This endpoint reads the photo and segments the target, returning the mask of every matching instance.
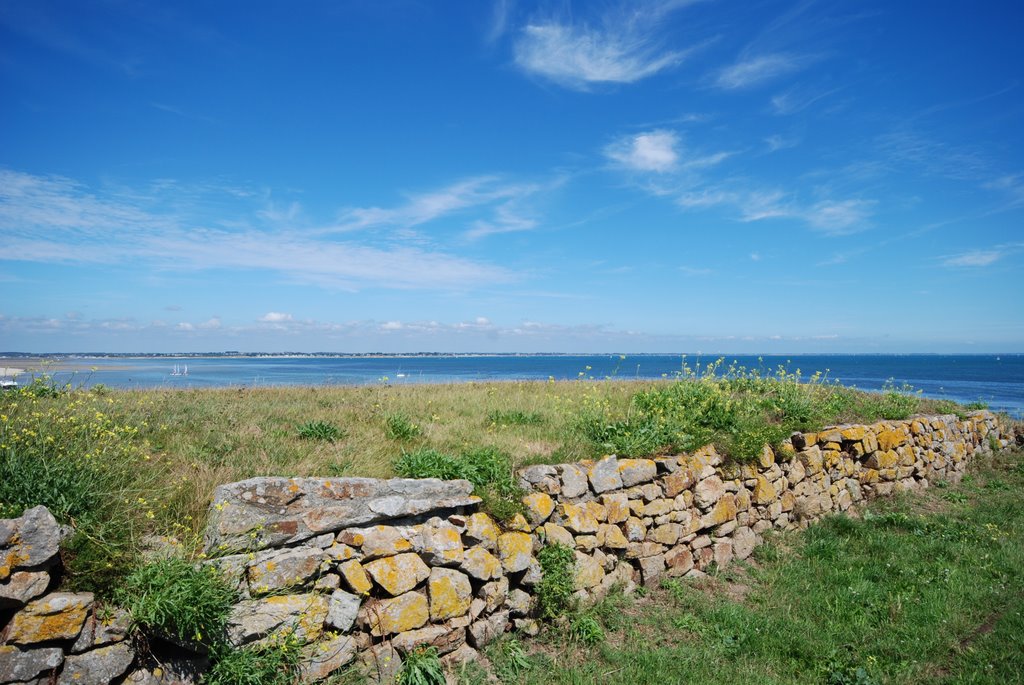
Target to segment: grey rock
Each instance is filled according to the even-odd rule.
[[[397,682],[402,668],[402,659],[397,650],[388,643],[385,643],[371,647],[360,654],[359,659],[363,667],[366,679],[373,683],[377,683],[381,685],[390,685]]]
[[[750,527],[740,527],[732,534],[733,555],[736,559],[741,560],[746,559],[751,554],[758,543],[758,537]]]
[[[80,653],[96,647],[100,647],[125,640],[130,629],[131,619],[128,612],[119,608],[113,608],[101,617],[97,617],[95,611],[91,612],[71,650],[74,653]]]
[[[288,588],[304,585],[312,580],[319,574],[322,562],[328,558],[320,548],[300,547],[295,549],[274,550],[258,553],[246,570],[246,575],[250,593],[254,596]]]
[[[397,517],[414,516],[474,505],[481,500],[471,495],[472,484],[464,480],[343,478],[339,479],[264,477],[219,486],[215,491],[205,536],[207,551],[236,552],[294,543],[327,533]]]
[[[488,618],[479,620],[469,626],[468,631],[468,639],[470,644],[474,647],[478,649],[482,648],[502,635],[505,631],[508,625],[509,619],[509,611],[503,611],[494,614]]]
[[[0,560],[5,560],[0,566],[0,581],[6,580],[6,575],[17,570],[41,568],[55,562],[62,536],[60,527],[53,516],[45,506],[37,506],[24,511],[20,518],[0,520]]]
[[[466,643],[466,632],[465,628],[442,625],[428,625],[422,628],[394,635],[391,639],[391,644],[402,653],[406,654],[418,647],[435,647],[440,655],[448,654]]]
[[[587,492],[589,488],[588,480],[586,470],[579,466],[574,464],[567,464],[558,466],[561,476],[561,494],[567,498],[573,498],[581,496]]]
[[[0,646],[0,683],[8,683],[26,681],[35,678],[44,672],[57,668],[63,661],[64,657],[61,648],[20,649],[14,646]]]
[[[356,641],[352,637],[338,635],[304,646],[301,652],[299,667],[301,681],[305,683],[311,683],[323,681],[336,671],[355,659],[357,648]]]
[[[50,583],[51,577],[47,571],[16,571],[4,582],[0,582],[0,608],[16,607],[21,606],[41,595],[45,592]]]
[[[285,627],[293,628],[296,636],[301,639],[314,639],[319,636],[328,612],[328,601],[324,596],[316,594],[295,594],[248,600],[244,600],[233,607],[228,619],[227,630],[229,641],[236,647],[265,638],[280,628]]]
[[[107,685],[125,673],[136,657],[128,643],[121,642],[112,645],[95,649],[81,654],[68,656],[57,681],[57,685]]]
[[[616,490],[622,488],[623,484],[619,469],[619,462],[615,456],[608,456],[594,463],[589,469],[588,474],[590,485],[594,492],[598,494],[611,490]]]
[[[725,493],[725,486],[721,479],[717,476],[712,476],[703,480],[695,486],[693,491],[695,504],[702,509],[708,509],[718,501]]]
[[[334,591],[330,597],[328,611],[325,624],[343,632],[350,631],[355,622],[362,601],[360,597],[339,589]]]

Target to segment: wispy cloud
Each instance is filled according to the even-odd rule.
[[[809,107],[815,103],[839,91],[839,88],[824,90],[812,89],[805,87],[792,87],[772,97],[771,104],[774,113],[780,115],[788,115],[797,113]]]
[[[744,59],[720,70],[714,82],[718,88],[726,90],[736,90],[750,88],[766,83],[781,76],[798,70],[804,66],[806,58],[786,53],[760,55]]]
[[[620,138],[605,148],[605,155],[630,170],[657,172],[668,172],[675,168],[679,159],[677,148],[679,144],[679,136],[673,132],[665,130],[652,131]]]
[[[764,140],[769,152],[774,152],[785,149],[795,147],[799,144],[799,140],[795,138],[787,138],[781,135],[776,134],[767,137]]]
[[[738,188],[708,188],[681,193],[675,200],[681,208],[699,210],[721,206],[732,207],[738,213],[737,220],[744,222],[755,222],[770,219],[795,219],[803,222],[814,231],[831,236],[846,235],[861,231],[868,227],[875,202],[867,199],[822,200],[812,204],[803,203],[795,196],[778,189],[746,189]]]
[[[292,282],[310,283],[330,288],[356,289],[365,287],[458,289],[481,284],[515,280],[515,275],[506,269],[437,250],[399,244],[379,246],[353,239],[341,241],[332,236],[278,225],[262,226],[258,208],[250,208],[250,218],[231,229],[208,226],[201,220],[158,208],[137,197],[108,194],[63,177],[45,177],[4,170],[0,176],[0,251],[7,260],[49,263],[92,263],[96,264],[145,263],[152,268],[170,272],[212,269],[262,270]],[[456,193],[427,196],[396,212],[407,221],[424,221],[469,202]],[[492,191],[494,195],[505,198],[507,191]],[[474,194],[473,186],[462,193]]]
[[[597,26],[565,20],[533,20],[523,28],[515,41],[514,50],[516,64],[526,72],[540,76],[568,88],[586,91],[591,84],[610,83],[632,83],[679,65],[692,50],[667,50],[661,47],[657,29],[658,22],[668,13],[693,2],[681,1],[650,3],[640,10],[634,7],[613,9],[598,19]]]
[[[943,266],[955,268],[976,268],[987,267],[1001,260],[1024,251],[1024,242],[1002,244],[986,249],[976,249],[957,254],[944,257],[941,262]]]

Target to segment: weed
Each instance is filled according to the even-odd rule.
[[[329,422],[321,420],[313,420],[299,425],[297,429],[297,434],[300,439],[323,441],[332,443],[344,437],[345,433],[337,426]]]
[[[412,440],[420,436],[422,432],[421,427],[413,422],[406,414],[399,412],[388,414],[385,418],[385,433],[388,438],[400,441],[407,442]]]
[[[997,436],[993,434],[989,434],[988,438],[988,442],[989,448],[993,453],[997,452],[1001,450],[1002,446]]]
[[[292,685],[298,681],[298,667],[301,645],[293,635],[267,644],[236,649],[223,645],[211,652],[214,661],[202,680],[205,685]]]
[[[563,544],[554,544],[543,547],[538,553],[537,557],[542,569],[542,578],[537,587],[538,610],[542,619],[553,619],[559,617],[573,608],[574,577],[575,573],[575,555],[573,549]]]
[[[426,647],[414,650],[406,655],[397,682],[401,685],[444,685],[446,681],[436,647]]]
[[[129,611],[135,623],[149,630],[212,646],[223,640],[224,629],[229,611],[236,598],[236,594],[223,578],[218,570],[211,566],[197,566],[181,558],[169,557],[141,565],[129,574],[115,594],[116,600]]]
[[[489,657],[493,664],[496,674],[501,682],[513,681],[525,673],[529,672],[534,665],[519,640],[512,638],[497,641],[487,652]]]
[[[594,616],[588,614],[584,614],[570,619],[569,630],[570,638],[583,644],[590,645],[596,644],[604,640],[604,632],[602,626]]]

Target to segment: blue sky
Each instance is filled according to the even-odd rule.
[[[1024,43],[1019,36],[1024,8],[1015,2],[554,2],[187,2],[6,0],[0,14],[0,351],[386,351],[869,352],[1024,351]]]

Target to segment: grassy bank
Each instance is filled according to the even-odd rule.
[[[736,461],[753,458],[765,443],[777,443],[794,430],[812,430],[828,424],[905,417],[915,413],[967,411],[951,403],[928,401],[902,389],[872,395],[824,382],[820,375],[805,379],[781,369],[768,372],[724,367],[718,362],[699,369],[683,368],[678,378],[656,382],[592,381],[582,371],[580,381],[430,385],[192,390],[117,391],[55,387],[43,379],[21,390],[0,394],[0,515],[17,515],[25,507],[44,504],[79,531],[67,550],[71,582],[102,591],[130,567],[144,533],[171,534],[194,547],[214,488],[220,484],[260,475],[307,476],[463,476],[507,494],[510,469],[528,463],[573,461],[609,453],[634,456],[689,450],[711,442]]]
[[[754,557],[701,580],[670,580],[638,599],[613,596],[534,640],[507,639],[487,651],[503,684],[600,683],[820,683],[828,685],[867,685],[887,683],[1024,683],[1024,505],[1024,453],[1004,452],[996,457],[981,457],[959,486],[941,484],[925,492],[876,502],[860,519],[833,516],[801,533],[779,535],[757,550]],[[470,665],[461,676],[464,684],[485,683],[481,669]]]

